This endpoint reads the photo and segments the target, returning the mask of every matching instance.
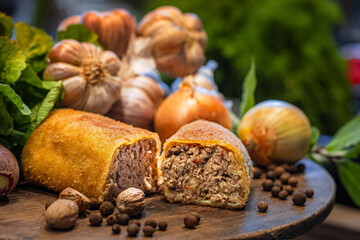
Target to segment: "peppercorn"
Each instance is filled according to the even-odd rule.
[[[294,191],[294,189],[291,185],[287,185],[285,188],[285,189],[288,193],[288,195],[292,195]]]
[[[273,186],[273,181],[269,179],[266,179],[262,184],[264,190],[266,191],[270,191]]]
[[[255,179],[260,178],[261,174],[261,172],[260,168],[256,167],[254,167],[253,170],[253,178]]]
[[[114,234],[120,234],[121,230],[121,228],[119,224],[116,224],[112,225],[112,230]]]
[[[100,226],[103,221],[103,219],[101,215],[102,214],[96,213],[92,213],[91,215],[90,213],[89,220],[90,224],[93,226]]]
[[[292,173],[296,173],[297,171],[297,167],[293,164],[291,165],[289,165],[288,170],[288,172]]]
[[[109,215],[107,218],[107,223],[108,225],[112,225],[116,223],[117,223],[117,217],[114,215]]]
[[[289,172],[289,164],[283,163],[285,164],[280,165],[283,167],[285,171]]]
[[[313,194],[314,196],[314,191],[311,189],[307,189],[305,192],[305,193],[308,198],[312,198]]]
[[[284,200],[287,198],[288,194],[289,193],[285,190],[281,190],[283,191],[280,191],[278,195],[279,199]]]
[[[132,223],[137,224],[140,228],[141,226],[141,222],[138,220],[133,220],[129,222],[131,223],[130,224]]]
[[[114,212],[114,205],[109,201],[105,201],[100,205],[99,210],[100,212],[103,217],[107,217],[108,216]]]
[[[131,223],[133,224],[129,224],[129,226],[127,228],[128,235],[134,237],[138,234],[139,230],[139,226],[137,224]]]
[[[157,224],[156,220],[152,219],[148,219],[147,221],[146,219],[144,226],[150,226],[154,228],[155,230],[157,226]]]
[[[280,177],[280,179],[283,184],[287,184],[288,182],[288,180],[291,176],[291,174],[287,172],[284,172]]]
[[[301,173],[302,172],[305,170],[305,165],[301,163],[302,164],[298,164],[297,167],[297,172]]]
[[[97,198],[91,198],[89,199],[90,201],[90,210],[98,210],[100,205],[100,200],[99,202]]]
[[[277,186],[280,187],[281,190],[283,190],[283,186],[280,180],[276,179],[278,180],[275,180],[273,186]]]
[[[278,166],[274,169],[274,173],[276,178],[280,178],[280,177],[285,171],[284,167],[280,166]]]
[[[259,202],[257,206],[260,212],[266,212],[268,208],[268,204],[266,202],[260,201],[262,202]]]
[[[165,221],[159,221],[158,226],[160,231],[161,230],[162,231],[166,231],[167,227],[167,222]]]
[[[47,209],[50,205],[56,201],[57,200],[52,200],[48,201],[45,205],[45,210],[47,210]]]
[[[271,189],[271,193],[273,197],[278,197],[279,192],[281,191],[280,187],[276,186],[273,186]]]
[[[267,166],[267,171],[273,171],[275,169],[276,165],[274,164],[270,164],[272,165]]]
[[[288,184],[294,187],[296,187],[298,183],[297,179],[294,177],[290,177],[288,180]]]
[[[200,215],[197,213],[192,213],[191,215],[195,216],[197,220],[197,224],[198,226],[201,219]]]
[[[148,225],[149,226],[144,226],[143,231],[144,235],[150,237],[152,236],[155,231],[155,230],[152,226]]]
[[[297,192],[293,195],[292,200],[293,201],[295,205],[303,205],[306,201],[306,196],[304,192],[300,191],[298,192]]]
[[[129,224],[129,215],[127,214],[118,214],[117,217],[118,224],[125,226]]]
[[[266,178],[269,179],[274,180],[275,179],[275,175],[274,171],[268,171],[266,175]]]
[[[197,221],[196,217],[192,215],[189,215],[185,217],[184,220],[185,227],[190,228],[195,228],[196,224],[197,226]]]

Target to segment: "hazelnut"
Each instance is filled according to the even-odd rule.
[[[280,191],[278,195],[279,199],[284,200],[287,198],[288,194],[289,193],[285,190],[281,190],[283,191]]]
[[[68,229],[74,226],[78,218],[79,210],[79,208],[77,204],[72,201],[63,199],[58,199],[48,207],[45,213],[45,220],[48,227],[56,229]]]
[[[100,215],[102,214],[96,213],[92,213],[91,215],[90,213],[89,220],[90,224],[93,226],[100,226],[102,224],[103,220],[102,216]]]
[[[145,195],[143,191],[139,189],[131,187],[125,190],[118,195],[116,201],[116,206],[121,213],[126,213],[130,216],[135,216],[140,215],[143,211],[145,207]]]
[[[257,206],[260,212],[266,212],[268,208],[268,204],[266,202],[260,201],[262,202],[259,202]]]
[[[116,224],[112,225],[112,232],[115,234],[120,234],[121,230],[121,228],[119,224]]]
[[[72,188],[69,187],[65,189],[59,194],[59,199],[65,199],[73,201],[79,206],[79,212],[84,212],[90,208],[91,202],[89,198],[88,198],[83,194],[76,190]]]
[[[284,172],[280,177],[280,179],[283,184],[287,184],[288,182],[288,180],[291,176],[291,174],[287,172]]]
[[[297,179],[294,177],[290,177],[288,180],[288,184],[294,187],[296,187],[298,183]]]
[[[117,220],[119,224],[125,226],[129,224],[129,215],[127,214],[118,214],[117,216]]]
[[[281,174],[283,174],[285,171],[284,167],[280,166],[278,166],[274,169],[274,173],[276,178],[280,178]]]
[[[307,189],[305,192],[305,193],[308,198],[312,198],[313,194],[314,196],[314,191],[311,189]]]
[[[260,168],[256,167],[254,167],[253,170],[253,178],[255,179],[260,178],[261,174],[261,172]]]
[[[303,205],[306,201],[306,196],[304,192],[300,191],[296,193],[293,196],[292,201],[293,201],[295,205]]]
[[[159,230],[164,231],[166,231],[167,227],[167,222],[165,221],[159,221],[158,226]]]
[[[99,210],[100,212],[103,217],[107,217],[108,216],[114,212],[114,206],[111,202],[107,201],[105,201],[100,205]]]
[[[156,220],[152,219],[148,219],[147,221],[146,219],[144,226],[150,226],[154,228],[155,230],[157,226],[157,224]]]
[[[152,236],[155,231],[155,229],[151,226],[147,225],[149,226],[144,226],[143,231],[144,235],[150,237]]]
[[[273,186],[271,189],[271,193],[273,197],[278,197],[280,191],[281,191],[280,187],[276,186]]]
[[[269,179],[266,179],[262,184],[264,190],[266,191],[270,191],[273,186],[273,181]]]
[[[184,220],[185,227],[190,228],[195,228],[196,224],[197,226],[197,221],[196,217],[192,215],[189,215],[185,217]]]
[[[133,223],[134,224],[130,224],[127,228],[128,235],[134,237],[138,234],[139,230],[139,226],[138,225]]]

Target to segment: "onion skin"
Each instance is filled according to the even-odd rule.
[[[0,143],[0,198],[5,196],[9,193],[12,192],[16,185],[19,179],[19,167],[16,159],[12,153],[6,148],[2,145]]]
[[[215,122],[231,130],[232,124],[229,112],[218,97],[207,93],[207,91],[200,91],[195,87],[181,87],[180,89],[172,94],[161,103],[155,115],[155,130],[159,135],[162,142],[164,142],[174,134],[181,126],[199,119],[202,119]]]
[[[288,103],[276,100],[270,100],[258,104],[251,109],[245,114],[240,123],[238,129],[238,135],[245,145],[251,157],[257,164],[265,166],[274,163],[293,163],[304,157],[309,149],[311,136],[311,128],[309,120],[301,110],[294,106]]]

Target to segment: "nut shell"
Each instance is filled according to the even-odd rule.
[[[144,192],[139,189],[135,188],[128,188],[119,194],[116,200],[116,206],[121,213],[126,213],[130,216],[136,216],[142,213],[145,207],[145,196]]]
[[[88,198],[83,194],[76,190],[72,188],[68,187],[59,194],[59,199],[65,199],[73,201],[79,206],[79,212],[84,212],[90,208],[91,204],[91,202],[89,198]]]
[[[58,199],[48,207],[45,213],[45,220],[48,227],[56,229],[68,229],[74,226],[78,218],[79,210],[79,209],[78,205],[74,202],[69,200],[63,199]]]

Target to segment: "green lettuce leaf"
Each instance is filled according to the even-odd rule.
[[[243,117],[248,110],[252,108],[255,104],[255,91],[257,83],[256,74],[255,60],[253,59],[252,59],[250,68],[247,74],[243,83],[242,95],[240,109],[240,117]]]
[[[331,151],[338,151],[355,145],[359,143],[360,141],[360,116],[356,116],[339,129],[335,134],[333,138],[330,143],[326,146],[326,150]]]
[[[31,110],[28,107],[22,100],[9,85],[0,83],[0,92],[8,99],[20,110],[23,115],[27,115],[31,114]]]
[[[53,45],[52,38],[43,30],[38,28],[32,27],[25,23],[21,22],[17,22],[15,26],[16,32],[16,40],[20,46],[27,59],[27,62],[31,64],[34,69],[37,73],[41,73],[47,66],[46,57],[48,53],[51,49]]]
[[[88,42],[96,45],[102,48],[103,50],[103,46],[98,42],[98,38],[97,34],[92,31],[82,24],[73,24],[68,26],[66,30],[58,32],[58,41],[60,41],[66,39],[73,39],[80,42]]]
[[[358,207],[360,207],[360,175],[360,164],[357,163],[353,161],[345,159],[341,160],[336,163],[337,165],[340,178],[347,192],[351,198]]]
[[[9,113],[6,108],[5,99],[4,101],[4,96],[0,94],[0,135],[8,135],[12,132],[13,128],[13,119]]]
[[[15,42],[11,40],[7,37],[2,36],[0,39],[0,82],[10,84],[15,82],[20,76],[22,70],[26,68],[25,58],[19,46]]]
[[[3,13],[0,12],[0,36],[6,36],[10,38],[11,38],[14,26],[12,19],[12,18]]]

